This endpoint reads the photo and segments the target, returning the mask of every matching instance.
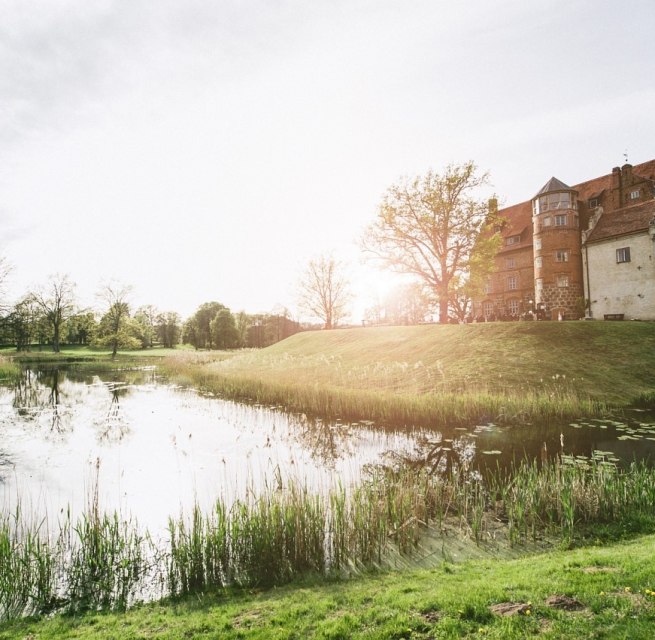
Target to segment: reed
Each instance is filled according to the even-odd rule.
[[[414,554],[426,534],[439,537],[445,524],[458,526],[461,534],[483,544],[491,528],[497,534],[499,521],[504,523],[510,545],[519,545],[543,536],[569,545],[592,525],[611,522],[652,523],[655,506],[655,470],[637,462],[622,470],[601,460],[575,461],[564,457],[551,463],[524,462],[508,470],[499,469],[483,478],[464,463],[455,466],[446,474],[409,466],[376,467],[354,488],[337,484],[321,494],[312,493],[302,481],[290,480],[283,484],[279,476],[259,493],[251,491],[231,505],[220,498],[207,514],[196,505],[188,514],[169,519],[168,540],[156,544],[131,520],[122,520],[118,514],[101,513],[95,491],[84,514],[73,523],[68,514],[50,531],[46,520],[34,521],[20,509],[3,513],[0,519],[0,620],[53,611],[122,610],[141,597],[154,598],[158,593],[176,596],[230,587],[267,587],[283,584],[308,573],[326,577],[383,565],[394,553]],[[152,587],[161,584],[160,593]]]

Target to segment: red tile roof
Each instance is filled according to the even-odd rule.
[[[612,211],[601,216],[596,226],[593,230],[588,239],[588,243],[591,243],[618,236],[625,235],[647,230],[650,222],[655,216],[655,200],[651,200],[646,202],[640,203]]]
[[[527,227],[532,225],[532,200],[524,202],[499,210],[499,215],[507,222],[500,233],[503,238],[519,234]],[[605,189],[611,189],[613,174],[611,173],[569,187],[578,192],[578,200],[585,201],[593,197],[598,197]],[[655,180],[655,159],[647,162],[632,166],[632,173],[637,176]],[[521,240],[527,240],[528,245],[532,245],[532,238],[530,233],[528,238]],[[521,247],[526,246],[522,241]]]

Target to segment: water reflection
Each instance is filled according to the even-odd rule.
[[[312,420],[303,415],[290,415],[275,407],[252,406],[228,402],[166,383],[153,369],[103,372],[82,368],[51,367],[38,370],[25,370],[15,386],[0,388],[0,478],[4,478],[0,499],[27,491],[36,496],[48,495],[55,508],[71,503],[82,504],[97,473],[105,507],[131,512],[147,525],[165,525],[167,517],[196,501],[207,506],[219,495],[229,500],[270,482],[294,478],[319,491],[338,480],[344,484],[357,481],[366,469],[377,465],[425,467],[432,473],[484,473],[530,457],[591,456],[599,449],[620,460],[655,459],[655,419],[638,413],[631,418],[503,428],[490,424],[444,430],[379,428],[369,422],[347,423]]]

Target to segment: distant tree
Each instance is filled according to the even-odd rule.
[[[237,331],[239,344],[238,346],[243,347],[247,345],[248,337],[248,331],[251,324],[251,318],[254,316],[249,316],[244,310],[234,314],[235,323]]]
[[[138,348],[139,340],[134,336],[129,323],[130,313],[128,298],[131,292],[131,287],[123,284],[111,283],[103,286],[97,296],[104,301],[107,309],[100,322],[97,342],[112,349],[112,358],[116,357],[118,348]]]
[[[31,298],[38,306],[52,331],[52,347],[54,352],[60,352],[60,334],[64,324],[75,312],[75,284],[71,282],[67,275],[57,275],[52,276],[49,283],[31,294]]]
[[[164,348],[174,348],[179,342],[181,334],[181,322],[179,314],[172,312],[166,312],[158,314],[155,327],[158,339]]]
[[[232,349],[238,347],[238,333],[235,321],[229,309],[221,309],[215,316],[210,323],[211,333],[215,347],[219,349]]]
[[[454,283],[464,283],[468,278],[471,257],[474,249],[493,237],[494,220],[489,214],[487,202],[477,199],[476,190],[488,184],[488,174],[479,174],[473,161],[462,165],[449,165],[442,175],[429,171],[423,176],[403,180],[389,188],[381,203],[375,221],[367,229],[362,241],[363,250],[372,259],[396,271],[415,275],[433,291],[438,300],[440,322],[446,322]]]
[[[137,309],[134,315],[134,320],[138,323],[140,330],[140,338],[143,348],[152,347],[157,334],[156,329],[157,320],[159,313],[154,305],[143,305]]]
[[[185,323],[183,336],[184,342],[191,344],[197,349],[202,348],[212,349],[215,345],[214,338],[211,327],[211,322],[221,310],[227,309],[229,311],[226,306],[216,302],[209,302],[201,305],[192,317]]]
[[[16,346],[17,351],[28,351],[37,332],[37,325],[41,315],[41,311],[34,299],[29,295],[16,304],[7,318],[7,323],[11,330]]]
[[[345,266],[331,256],[322,255],[309,261],[300,279],[299,285],[300,303],[301,308],[318,318],[324,323],[325,329],[332,329],[346,316],[346,308],[350,300],[349,284],[345,274]]]
[[[70,344],[86,345],[91,343],[95,337],[98,326],[95,316],[93,312],[88,311],[83,313],[79,313],[71,316],[66,324],[66,341]]]

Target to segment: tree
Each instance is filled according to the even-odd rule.
[[[185,342],[193,345],[196,349],[203,348],[211,349],[215,346],[211,326],[211,322],[221,310],[228,309],[220,303],[216,302],[209,302],[201,305],[195,313],[184,325],[184,333],[183,338]]]
[[[68,276],[58,274],[51,277],[50,283],[30,295],[39,308],[52,331],[52,344],[54,353],[60,352],[60,335],[62,327],[66,320],[75,313],[75,284],[69,280]]]
[[[158,315],[155,327],[158,339],[164,348],[173,348],[179,343],[181,331],[181,322],[179,314],[175,312],[163,312]]]
[[[238,332],[234,318],[229,309],[222,309],[215,315],[210,324],[214,345],[219,349],[231,349],[238,346]]]
[[[152,347],[156,334],[156,324],[159,313],[154,305],[144,305],[139,307],[134,315],[134,318],[140,326],[141,331],[140,340],[141,338],[143,348]]]
[[[98,324],[93,312],[88,311],[73,315],[68,321],[66,325],[66,339],[69,344],[75,344],[86,345],[93,341],[96,333]]]
[[[423,176],[403,180],[389,188],[381,203],[375,220],[368,228],[362,241],[363,250],[374,260],[396,271],[417,276],[433,291],[438,300],[440,321],[447,322],[449,305],[454,284],[467,281],[474,249],[484,255],[483,246],[487,241],[493,244],[495,216],[488,211],[486,201],[476,199],[475,191],[488,183],[488,174],[478,174],[475,163],[469,162],[460,166],[450,164],[442,175],[429,171]]]
[[[107,310],[100,323],[99,332],[99,343],[112,348],[112,359],[116,357],[119,346],[127,348],[134,348],[139,346],[139,341],[131,334],[128,321],[130,317],[128,298],[132,287],[125,285],[112,283],[103,286],[98,296],[107,304]]]
[[[35,333],[40,314],[40,309],[32,297],[29,295],[16,304],[7,318],[8,325],[11,329],[16,346],[17,351],[28,351]]]
[[[344,272],[345,268],[341,262],[337,261],[331,256],[322,255],[314,259],[310,260],[299,282],[300,306],[306,311],[323,321],[325,329],[332,329],[345,317],[347,304],[350,300],[349,284]]]

